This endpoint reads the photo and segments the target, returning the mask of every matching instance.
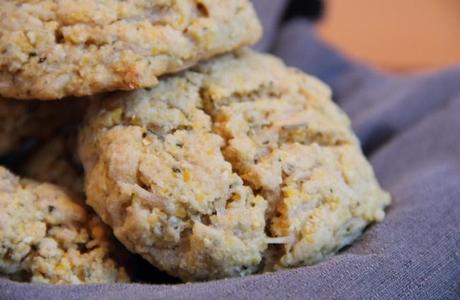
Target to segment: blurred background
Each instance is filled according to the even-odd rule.
[[[422,70],[436,70],[449,65],[460,63],[460,0],[328,0],[322,1],[299,0],[292,2],[289,14],[306,14],[312,17],[319,18],[318,12],[322,10],[322,18],[316,25],[317,32],[322,38],[354,59],[370,64],[379,69],[401,73],[405,73]]]

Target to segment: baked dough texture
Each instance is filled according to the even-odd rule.
[[[118,0],[54,0],[32,1],[2,1],[0,8],[0,95],[11,98],[52,100],[70,96],[84,96],[106,91],[125,90],[154,86],[158,81],[158,76],[179,71],[200,61],[256,42],[261,34],[261,27],[251,3],[247,0],[132,0],[128,1]]]
[[[332,101],[330,89],[316,79],[286,66],[276,58],[245,49],[211,60],[181,74],[164,79],[153,89],[113,94],[93,101],[81,134],[79,149],[86,173],[86,190],[89,203],[107,224],[113,227],[115,236],[132,251],[138,253],[158,267],[187,281],[237,276],[279,268],[313,264],[333,254],[356,239],[367,225],[384,218],[384,207],[390,203],[390,196],[381,189],[369,164],[361,152],[359,142],[351,130],[349,119]]]
[[[84,175],[83,168],[80,162],[77,151],[77,128],[70,128],[46,141],[20,165],[20,174],[39,182],[45,182],[54,184],[65,190],[76,199],[85,199],[84,186]]]
[[[45,140],[63,128],[73,125],[81,121],[86,105],[86,100],[81,100],[75,101],[71,99],[55,102],[24,101],[20,102],[0,97],[0,156],[5,155],[21,146],[22,143],[28,140]]]
[[[43,184],[28,180],[20,179],[4,168],[0,166],[0,273],[16,280],[60,284],[98,283],[127,282],[128,278],[123,268],[112,258],[112,243],[110,230],[102,223],[98,217],[88,211],[86,207],[75,201],[59,187],[49,184]]]

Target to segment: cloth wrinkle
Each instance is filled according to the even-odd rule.
[[[263,51],[270,50],[291,65],[320,78],[332,87],[337,102],[349,114],[355,129],[383,187],[392,194],[393,201],[383,222],[371,225],[360,239],[339,254],[313,266],[297,268],[259,275],[200,283],[172,285],[142,284],[130,284],[59,286],[19,283],[0,278],[0,299],[98,299],[217,299],[224,298],[247,299],[278,299],[283,298],[322,299],[460,299],[460,66],[434,72],[407,76],[395,76],[379,72],[363,64],[349,60],[314,35],[311,22],[300,18],[281,24],[282,10],[288,3],[284,0],[253,0],[265,27],[266,37],[256,48]]]

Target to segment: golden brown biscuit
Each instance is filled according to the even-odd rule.
[[[115,234],[131,251],[139,253],[155,265],[185,280],[199,280],[244,275],[255,272],[314,263],[332,254],[358,237],[366,225],[384,218],[384,207],[390,203],[389,195],[382,191],[351,130],[348,118],[331,100],[330,90],[318,80],[286,66],[276,58],[245,49],[207,62],[179,75],[166,78],[154,89],[115,94],[94,102],[88,114],[88,120],[81,135],[80,153],[86,172],[88,202],[107,224],[113,227]]]
[[[4,168],[0,166],[0,273],[17,280],[48,283],[68,284],[123,282],[129,281],[123,267],[119,266],[113,258],[110,230],[102,223],[98,217],[91,213],[79,202],[71,198],[57,186],[20,179]]]
[[[93,1],[89,0],[64,0],[23,1],[2,1],[0,9],[0,95],[11,98],[52,100],[70,96],[84,96],[106,91],[135,89],[141,87],[149,87],[157,84],[157,77],[184,69],[200,61],[256,42],[261,34],[261,28],[251,3],[247,0],[134,0],[130,1],[114,0]]]

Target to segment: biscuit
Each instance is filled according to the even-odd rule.
[[[71,128],[50,139],[45,142],[20,165],[20,174],[39,182],[46,182],[54,184],[64,189],[69,193],[75,196],[76,199],[84,199],[85,195],[84,190],[84,177],[83,168],[80,162],[77,152],[77,132],[76,128]]]
[[[115,235],[132,251],[138,253],[158,267],[187,281],[237,276],[285,267],[314,264],[355,240],[369,223],[383,219],[385,206],[391,201],[389,195],[381,189],[360,149],[359,142],[351,130],[348,118],[331,100],[331,91],[318,80],[286,66],[276,58],[245,49],[201,64],[190,70],[163,80],[153,89],[113,94],[92,103],[81,136],[79,150],[86,173],[86,191],[89,203],[108,225],[113,227]]]
[[[77,142],[78,132],[77,128],[73,127],[61,132],[56,136],[46,141],[23,162],[19,166],[19,173],[20,175],[38,182],[46,182],[56,185],[75,201],[82,206],[88,207],[85,203],[84,180],[83,168],[78,157],[77,148]],[[115,239],[111,233],[110,251],[113,255],[115,260],[123,266],[126,270],[130,279],[135,282],[164,283],[164,281],[169,283],[174,282],[173,278],[165,277],[165,275],[137,255],[132,254]],[[95,214],[92,210],[88,214]]]
[[[131,1],[113,0],[96,1],[88,0],[51,0],[27,2],[16,0],[3,2],[0,9],[0,95],[11,98],[52,100],[70,96],[84,96],[106,91],[121,90],[131,90],[141,87],[149,87],[157,84],[158,76],[179,71],[200,61],[256,42],[261,34],[261,27],[251,3],[247,0],[157,0],[151,1],[135,0]]]
[[[16,280],[60,284],[99,283],[122,282],[129,281],[124,268],[119,266],[112,257],[112,243],[110,239],[110,230],[93,214],[58,187],[50,184],[43,184],[28,180],[20,179],[4,168],[0,166],[0,273]]]
[[[50,102],[28,101],[20,102],[9,99],[0,98],[0,137],[0,156],[5,155],[21,146],[21,144],[29,140],[33,140],[37,141],[46,139],[62,128],[76,124],[81,121],[86,105],[86,101],[81,101],[65,100],[57,102]]]
[[[156,266],[186,280],[200,280],[249,274],[256,271],[262,259],[262,254],[266,247],[264,215],[267,203],[260,197],[254,196],[250,188],[244,185],[240,177],[232,171],[232,167],[224,158],[220,150],[224,139],[211,131],[211,120],[203,111],[197,108],[198,85],[192,83],[199,78],[192,74],[187,77],[178,77],[164,81],[151,92],[140,90],[120,97],[118,101],[107,101],[113,108],[91,121],[89,127],[83,131],[80,155],[87,168],[86,188],[87,195],[91,195],[87,201],[105,221],[113,227],[115,236],[131,251],[140,254]],[[152,92],[158,100],[152,101]]]

